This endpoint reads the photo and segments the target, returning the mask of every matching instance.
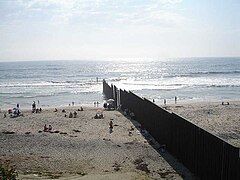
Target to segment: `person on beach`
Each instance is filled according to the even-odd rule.
[[[19,109],[19,104],[17,104],[17,108]]]
[[[166,99],[164,99],[164,105],[166,105]]]
[[[33,101],[32,108],[32,113],[34,113],[36,109],[36,105],[35,101]]]
[[[69,118],[72,118],[73,117],[73,113],[71,111],[69,114]]]
[[[52,130],[52,126],[50,124],[48,130],[51,131]]]
[[[177,96],[175,96],[175,104],[177,104]]]
[[[109,132],[112,133],[113,131],[113,124],[112,120],[110,120],[109,125]]]
[[[72,117],[76,118],[77,116],[77,112],[75,110],[73,114],[74,116]]]
[[[46,123],[44,126],[44,132],[47,132],[48,130]]]

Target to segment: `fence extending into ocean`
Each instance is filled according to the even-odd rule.
[[[166,145],[166,150],[182,163],[197,177],[201,179],[236,180],[240,178],[240,149],[228,143],[216,136],[199,127],[187,120],[174,113],[171,113],[160,107],[148,100],[140,97],[129,91],[119,89],[113,85],[109,86],[105,80],[103,80],[103,92],[106,98],[115,100],[115,106],[121,105],[121,110],[127,109],[135,114],[135,120],[139,122],[155,139],[160,144]]]

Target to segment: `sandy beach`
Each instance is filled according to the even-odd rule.
[[[66,113],[61,112],[63,108],[58,108],[57,113],[52,109],[45,109],[40,113],[33,113],[29,110],[23,110],[24,117],[10,118],[8,114],[5,119],[2,112],[0,119],[0,162],[5,164],[9,162],[10,164],[15,166],[19,174],[19,179],[50,179],[54,178],[65,179],[160,179],[164,178],[171,179],[192,179],[192,174],[180,164],[176,162],[167,152],[160,153],[154,148],[159,148],[157,142],[149,144],[148,141],[152,137],[147,134],[142,135],[135,126],[139,126],[136,122],[132,122],[117,111],[103,111],[104,119],[95,119],[93,118],[97,111],[97,108],[84,108],[84,111],[77,111],[77,117],[73,118],[65,117],[65,115],[75,111],[80,107],[65,107]],[[53,126],[52,132],[43,132],[44,124]],[[113,122],[113,132],[109,133],[109,122],[111,118]]]
[[[240,110],[240,101],[230,101],[228,106],[226,101],[224,105],[222,105],[222,102],[206,102],[186,104],[181,104],[181,101],[177,104],[166,106],[167,110],[175,113],[185,118],[191,122],[213,134],[217,136],[231,144],[237,147],[240,147],[240,118],[239,114]]]
[[[23,110],[24,117],[10,118],[9,114],[5,119],[2,112],[0,115],[0,162],[4,164],[9,163],[15,166],[19,174],[19,179],[50,179],[54,178],[63,179],[194,179],[193,175],[181,164],[176,161],[173,157],[166,152],[159,151],[159,144],[153,140],[149,133],[141,134],[137,128],[140,125],[135,121],[131,121],[126,117],[117,111],[103,111],[104,119],[95,119],[93,118],[99,108],[84,107],[84,111],[76,111],[80,107],[60,107],[56,113],[53,109],[45,109],[40,113],[33,113],[29,110]],[[176,104],[165,107],[169,111],[174,112],[186,118],[190,121],[225,140],[235,146],[240,146],[240,121],[238,112],[240,112],[240,102],[231,102],[228,106],[213,102],[209,103]],[[52,132],[43,132],[44,124],[53,126]],[[69,112],[77,112],[77,117],[73,118],[65,117],[65,114],[69,115]],[[113,132],[110,134],[108,122],[112,119],[113,123]],[[62,109],[66,109],[66,113],[62,113]]]

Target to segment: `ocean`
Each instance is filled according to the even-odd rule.
[[[142,59],[133,61],[129,60],[101,61],[73,61],[69,60],[63,61],[36,61],[14,62],[0,62],[0,108],[5,109],[15,107],[18,102],[22,108],[31,108],[32,101],[39,102],[40,107],[67,106],[73,102],[78,106],[93,106],[94,102],[98,101],[102,103],[104,98],[102,91],[102,79],[106,79],[109,84],[113,84],[122,89],[129,90],[140,96],[154,101],[158,104],[163,104],[163,99],[167,99],[167,103],[173,103],[176,95],[179,103],[203,101],[224,101],[239,100],[240,94],[240,58],[178,58],[174,59],[164,59],[158,60]]]

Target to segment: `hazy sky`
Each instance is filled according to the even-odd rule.
[[[151,58],[209,56],[240,56],[240,0],[0,0],[0,60],[38,60],[77,59],[132,58]]]

